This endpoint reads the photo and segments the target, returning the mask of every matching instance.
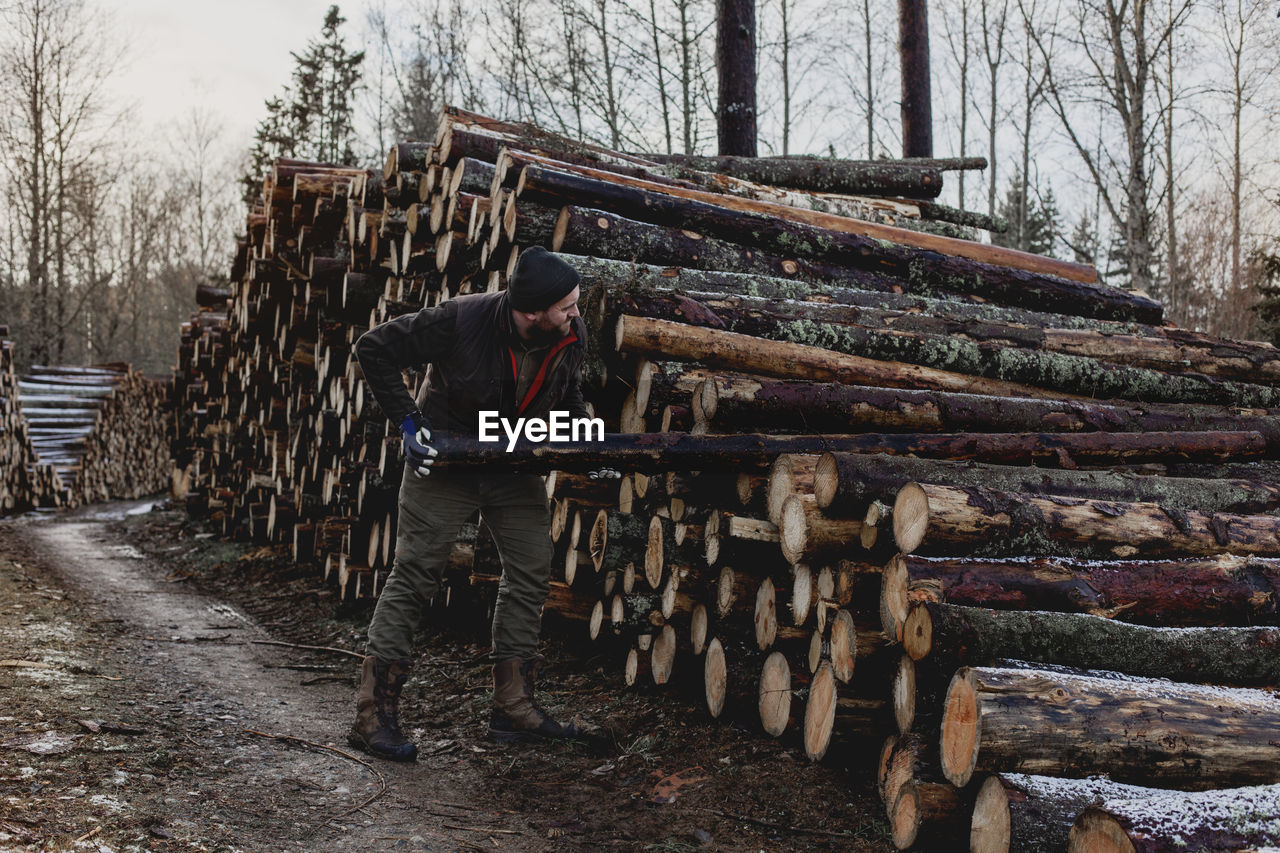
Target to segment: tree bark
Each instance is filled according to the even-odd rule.
[[[925,0],[899,0],[899,45],[901,72],[901,114],[903,138],[904,157],[933,157],[931,91],[927,5]]]
[[[716,0],[716,62],[718,83],[717,134],[720,154],[755,157],[757,150],[756,49],[756,17],[755,0]]]
[[[946,698],[940,750],[943,773],[951,783],[963,788],[976,772],[1023,772],[1076,778],[1104,772],[1116,781],[1184,790],[1198,790],[1264,783],[1280,776],[1280,747],[1274,736],[1280,721],[1280,704],[1268,691],[1180,684],[1161,680],[1127,680],[1035,670],[966,667],[956,672]]]
[[[973,487],[961,488],[914,483],[900,491],[892,511],[895,542],[904,553],[924,552],[945,556],[1062,555],[1102,559],[1140,555],[1145,558],[1203,556],[1225,553],[1259,556],[1280,556],[1280,517],[1265,515],[1240,515],[1179,510],[1152,503],[1128,503],[1045,497]]]
[[[829,515],[862,517],[872,500],[888,498],[911,481],[958,487],[979,486],[1000,491],[1126,502],[1154,502],[1177,509],[1248,514],[1267,513],[1280,508],[1280,486],[1254,481],[1205,480],[1091,470],[1075,471],[965,463],[878,455],[826,453],[820,459],[814,477],[814,494],[819,507]]]
[[[1241,407],[1280,407],[1280,389],[1259,385],[1226,381],[1192,375],[1173,375],[1155,370],[1117,365],[1089,357],[1020,346],[1011,341],[971,341],[962,338],[860,325],[826,322],[814,304],[792,304],[777,312],[742,306],[740,300],[656,290],[617,289],[606,297],[610,310],[632,316],[642,316],[729,331],[758,338],[814,346],[863,358],[911,364],[1074,395],[1168,403],[1198,402]]]
[[[864,386],[815,381],[775,379],[745,374],[720,374],[697,390],[703,421],[714,423],[752,424],[752,428],[782,431],[793,428],[797,421],[816,431],[844,432],[871,429],[891,431],[1058,432],[1068,433],[1101,431],[1123,433],[1190,431],[1255,431],[1266,436],[1268,448],[1280,449],[1280,412],[1250,413],[1227,407],[1192,405],[1140,405],[1074,400],[997,397],[970,393]],[[1179,467],[1177,474],[1210,479],[1246,479],[1251,476],[1247,468],[1218,471]]]
[[[643,471],[650,470],[765,471],[778,455],[828,452],[882,453],[957,460],[971,460],[1009,465],[1057,465],[1065,464],[1105,465],[1156,460],[1173,456],[1206,459],[1260,455],[1265,442],[1255,433],[1192,433],[1096,434],[823,434],[784,436],[748,434],[698,435],[683,433],[606,434],[603,440],[576,445],[520,442],[508,453],[504,443],[485,442],[443,434],[433,437],[433,445],[438,451],[434,467],[443,470],[451,467],[492,468],[529,473],[545,473],[554,470],[582,473],[606,467]]]
[[[1063,851],[1067,849],[1068,837],[1075,820],[1082,810],[1104,798],[1145,796],[1155,792],[1151,789],[1111,782],[1105,779],[1065,779],[1017,774],[993,774],[982,783],[976,798],[970,832],[970,850],[974,853],[1009,853],[1013,851]]]
[[[926,559],[898,556],[884,568],[884,594],[897,603],[894,608],[906,618],[909,585],[913,582],[929,583],[936,590],[934,600],[944,600],[952,604],[1006,609],[1085,613],[1159,627],[1218,625],[1226,626],[1277,625],[1280,599],[1280,561],[1222,555],[1214,558],[1170,561],[1081,562],[1059,557],[1002,561],[975,559]]]
[[[825,158],[806,158],[672,155],[647,155],[656,162],[672,164],[702,172],[726,174],[746,181],[809,191],[855,195],[882,195],[932,199],[939,195],[943,183],[942,168],[951,161],[915,163],[890,160],[841,160]]]
[[[1090,806],[1080,813],[1071,829],[1067,849],[1069,853],[1084,853],[1101,849],[1132,850],[1136,853],[1172,853],[1185,850],[1255,850],[1270,849],[1280,845],[1280,830],[1274,817],[1280,813],[1280,784],[1186,794],[1152,790],[1146,797],[1128,799],[1108,798],[1099,806]]]
[[[937,658],[942,665],[986,666],[1008,658],[1087,669],[1097,669],[1190,683],[1212,683],[1236,686],[1263,686],[1280,682],[1280,629],[1273,627],[1209,628],[1150,628],[1084,614],[995,610],[921,601],[913,606],[906,620],[903,643],[911,659]]]

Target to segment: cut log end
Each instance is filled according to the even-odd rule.
[[[802,625],[806,622],[811,608],[813,586],[812,571],[805,565],[796,565],[793,575],[791,606],[791,612],[793,624]]]
[[[733,606],[735,595],[735,571],[731,568],[726,566],[721,569],[717,578],[716,589],[716,597],[717,615],[723,618],[729,614]]]
[[[588,550],[591,555],[594,567],[597,572],[601,570],[607,542],[608,518],[608,511],[602,509],[597,514],[588,538]]]
[[[644,557],[644,573],[651,589],[658,589],[661,583],[665,558],[665,550],[663,519],[655,515],[649,522],[647,544]]]
[[[755,603],[754,616],[755,637],[759,650],[768,650],[774,643],[777,633],[776,593],[773,581],[766,577],[758,587]]]
[[[842,683],[849,683],[853,677],[855,667],[857,630],[851,612],[841,609],[836,615],[830,632],[830,653],[833,671],[836,679]]]
[[[908,656],[902,655],[892,681],[892,699],[894,716],[899,732],[905,735],[913,728],[915,719],[916,685],[914,662]]]
[[[917,483],[909,483],[897,493],[892,510],[892,527],[897,548],[901,553],[910,554],[923,543],[929,522],[929,502],[925,492]]]
[[[566,207],[558,214],[551,240],[551,249],[555,252],[560,252],[565,240],[571,217],[571,211]],[[619,323],[619,332],[621,332],[621,320]]]
[[[713,420],[718,407],[719,391],[713,379],[705,379],[698,386],[694,393],[694,407],[700,422],[707,422]]]
[[[970,852],[975,853],[1009,853],[1011,837],[1011,819],[1007,794],[1004,786],[998,777],[992,776],[985,780],[978,793],[972,815],[970,838]]]
[[[929,653],[932,647],[932,638],[933,626],[931,617],[927,607],[917,605],[911,608],[908,614],[903,627],[903,644],[905,650],[914,661],[923,660]]]
[[[878,540],[880,529],[889,525],[891,517],[891,510],[889,506],[876,499],[868,508],[864,516],[862,528],[860,534],[860,540],[863,547],[869,550],[874,547]]]
[[[1071,829],[1068,838],[1068,853],[1135,853],[1135,846],[1117,820],[1103,810],[1089,807],[1080,814]]]
[[[763,665],[760,679],[758,708],[762,726],[768,734],[777,737],[784,733],[790,718],[791,688],[791,676],[789,664],[782,652],[773,652],[766,659]]]
[[[664,625],[653,644],[651,655],[651,674],[655,685],[665,685],[670,679],[676,654],[677,646],[676,632],[671,625]]]
[[[692,653],[700,656],[706,649],[709,620],[708,612],[706,606],[702,604],[697,604],[692,611],[690,623],[690,641]]]
[[[637,680],[640,667],[640,653],[637,648],[633,647],[628,650],[624,668],[624,683],[629,687],[634,686]]]
[[[839,479],[836,458],[832,453],[824,453],[819,459],[814,474],[814,493],[818,507],[826,510],[831,504],[836,494]]]
[[[896,642],[902,642],[906,618],[908,614],[908,591],[909,573],[906,562],[901,555],[895,555],[886,565],[882,574],[880,601],[880,612],[882,627],[887,637]]]
[[[727,687],[727,668],[723,646],[719,638],[713,638],[707,646],[704,662],[704,681],[705,697],[709,713],[714,718],[719,718],[724,709]]]
[[[804,555],[808,537],[807,519],[802,500],[793,494],[784,501],[779,514],[778,525],[781,549],[784,557],[788,562],[795,563],[800,561]]]
[[[830,665],[824,661],[811,681],[809,696],[805,711],[803,740],[807,756],[812,760],[817,761],[824,757],[830,744],[834,723],[837,701],[836,681]]]
[[[594,641],[599,639],[604,620],[604,602],[597,600],[593,606],[588,622],[588,631],[590,639]]]
[[[915,787],[912,783],[906,783],[900,788],[897,796],[889,811],[892,840],[897,850],[907,850],[914,846],[921,827],[920,805]]]
[[[969,782],[977,762],[980,739],[979,703],[976,691],[968,676],[968,672],[962,669],[953,678],[949,686],[944,704],[940,746],[940,755],[943,772],[948,781],[957,787],[963,787]]]

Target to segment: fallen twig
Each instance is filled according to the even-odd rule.
[[[295,743],[307,746],[316,749],[333,753],[359,764],[366,768],[376,776],[380,786],[379,790],[358,805],[330,819],[337,820],[365,808],[386,793],[388,787],[385,776],[374,766],[354,755],[338,748],[318,743],[294,736],[270,734],[255,730],[245,729],[246,733],[270,739]]]
[[[253,644],[272,645],[300,649],[316,651],[325,651],[338,653],[358,658],[363,660],[364,655],[349,650],[333,647],[298,644],[279,641],[263,640],[255,640],[249,642]]]

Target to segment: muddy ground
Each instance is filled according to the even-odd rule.
[[[399,766],[351,752],[344,736],[353,711],[356,658],[338,651],[309,651],[280,643],[360,650],[370,605],[338,602],[311,569],[296,570],[281,552],[219,541],[182,513],[146,502],[0,522],[0,850],[84,851],[822,850],[891,851],[869,772],[873,755],[850,756],[854,769],[808,763],[795,735],[774,741],[742,724],[710,720],[695,702],[677,694],[624,690],[617,660],[584,643],[564,643],[549,624],[548,652],[555,664],[542,683],[544,704],[562,716],[611,727],[618,746],[602,754],[582,745],[500,746],[484,740],[489,687],[485,625],[480,617],[425,630],[404,702],[404,722],[421,747],[417,763]]]

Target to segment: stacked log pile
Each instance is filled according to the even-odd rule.
[[[32,439],[32,431],[24,415],[19,392],[19,379],[15,372],[13,343],[8,340],[8,327],[0,325],[0,516],[39,507],[59,506],[64,487],[54,467],[39,460]]]
[[[233,284],[185,327],[174,389],[184,408],[175,437],[176,479],[192,512],[211,514],[229,535],[285,543],[353,596],[375,594],[393,557],[399,440],[364,388],[350,348],[368,326],[462,293],[502,289],[522,247],[546,245],[579,269],[591,342],[583,391],[612,434],[600,444],[503,448],[458,438],[440,444],[439,463],[547,472],[556,554],[547,612],[616,652],[620,681],[695,693],[713,717],[734,716],[774,736],[797,737],[811,757],[862,763],[882,745],[878,783],[899,846],[969,836],[978,849],[1065,849],[1071,832],[1129,832],[1172,800],[1157,789],[1213,789],[1261,803],[1280,774],[1273,727],[1280,722],[1275,659],[1280,543],[1278,351],[1263,344],[1219,340],[1164,325],[1157,302],[1099,284],[1092,268],[874,221],[884,202],[760,182],[750,164],[675,162],[616,152],[450,109],[434,142],[396,144],[382,173],[282,160],[267,178],[231,275]],[[500,570],[483,526],[458,541],[444,598],[494,588]],[[1085,794],[1070,780],[1097,774],[1139,789]],[[604,463],[628,472],[619,486],[584,476]],[[1048,846],[1008,845],[1047,832]]]
[[[88,367],[36,366],[16,383],[24,421],[32,448],[42,468],[51,470],[34,485],[30,504],[38,506],[75,506],[114,499],[134,499],[166,489],[171,467],[166,439],[170,414],[168,382],[146,378],[123,364],[106,364]]]

